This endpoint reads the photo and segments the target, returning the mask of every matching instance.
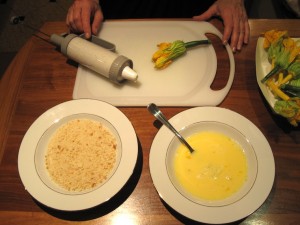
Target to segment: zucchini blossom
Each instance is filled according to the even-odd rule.
[[[300,61],[294,61],[287,69],[288,73],[292,75],[294,79],[296,79],[300,78]]]
[[[209,44],[212,42],[209,40],[203,40],[187,42],[186,43],[180,40],[177,40],[171,43],[161,43],[156,46],[159,48],[154,54],[153,53],[152,60],[155,64],[155,68],[159,69],[163,69],[170,65],[174,59],[186,53],[188,48],[189,48],[200,45]]]
[[[273,75],[276,74],[282,70],[287,70],[292,63],[299,57],[300,50],[300,46],[298,46],[296,42],[291,38],[287,36],[287,32],[279,31],[278,32],[277,36],[276,34],[275,36],[276,32],[275,30],[274,36],[278,37],[271,40],[274,40],[270,44],[269,48],[267,49],[268,53],[268,59],[273,62],[272,63],[274,66],[272,70],[260,81],[264,83],[267,80]]]
[[[294,126],[298,126],[298,122],[300,122],[300,102],[299,98],[295,98],[288,101],[286,101],[280,100],[275,102],[274,108],[275,112],[276,112],[286,118],[287,118],[291,125],[292,124]]]
[[[263,45],[264,49],[268,49],[271,45],[272,44],[283,38],[287,36],[287,31],[281,31],[273,30],[269,30],[271,31],[267,31],[264,35],[264,39],[265,37]]]

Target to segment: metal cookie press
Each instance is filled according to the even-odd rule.
[[[60,50],[64,55],[82,65],[92,70],[101,75],[106,77],[110,80],[115,83],[120,83],[125,80],[136,81],[139,75],[133,70],[133,61],[124,56],[115,53],[115,45],[97,37],[93,35],[89,41],[81,36],[73,34],[69,34],[65,36],[61,35],[53,34],[50,37],[50,41],[58,47],[60,47]]]

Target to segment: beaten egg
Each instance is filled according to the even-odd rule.
[[[216,200],[222,200],[229,197],[238,191],[243,185],[247,179],[247,174],[248,168],[246,156],[241,146],[232,139],[223,134],[215,132],[206,131],[191,135],[187,140],[189,144],[196,150],[191,154],[185,146],[181,144],[176,151],[173,164],[175,177],[184,190],[193,195],[193,196],[202,200],[207,200],[211,201]]]

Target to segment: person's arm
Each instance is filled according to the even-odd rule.
[[[70,32],[77,33],[84,33],[86,38],[90,38],[92,34],[97,34],[98,31],[101,24],[103,20],[103,16],[98,0],[74,0],[73,4],[70,7],[68,11],[66,19],[66,23],[70,30]]]
[[[223,43],[226,44],[230,40],[230,44],[234,53],[237,50],[241,50],[243,44],[247,44],[249,40],[250,31],[247,14],[245,9],[243,0],[217,0],[207,11],[200,15],[192,17],[196,20],[201,20],[199,21],[207,20],[213,16],[219,16],[222,18],[224,25]]]

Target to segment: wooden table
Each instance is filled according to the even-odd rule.
[[[154,120],[144,107],[118,107],[132,123],[136,131],[139,142],[139,159],[133,176],[128,184],[114,201],[109,202],[87,211],[71,213],[57,211],[43,206],[33,199],[24,188],[19,176],[17,162],[19,147],[25,133],[32,123],[46,110],[58,104],[72,99],[72,94],[77,68],[67,63],[66,58],[55,50],[53,46],[34,36],[33,35],[18,53],[1,80],[0,87],[0,184],[0,224],[40,224],[123,224],[197,224],[175,212],[160,199],[153,185],[149,170],[149,152],[152,141],[158,129],[152,125]],[[242,51],[235,54],[236,72],[234,83],[227,97],[219,106],[230,109],[246,117],[259,127],[270,143],[275,158],[276,170],[276,176],[273,188],[265,203],[253,214],[234,224],[300,224],[300,133],[298,128],[291,127],[285,120],[273,115],[260,92],[256,81],[255,62],[255,51],[257,39],[262,32],[275,28],[288,30],[291,36],[300,37],[300,20],[250,20],[251,34],[250,42]],[[217,88],[221,87],[225,80],[228,69],[226,58],[226,53],[222,53],[222,45],[216,42],[215,46],[219,52],[218,61],[217,79],[213,86]],[[40,29],[49,34],[66,32],[65,22],[48,22]],[[188,108],[178,107],[162,108],[168,118]],[[215,19],[212,23],[222,31],[222,24]]]

